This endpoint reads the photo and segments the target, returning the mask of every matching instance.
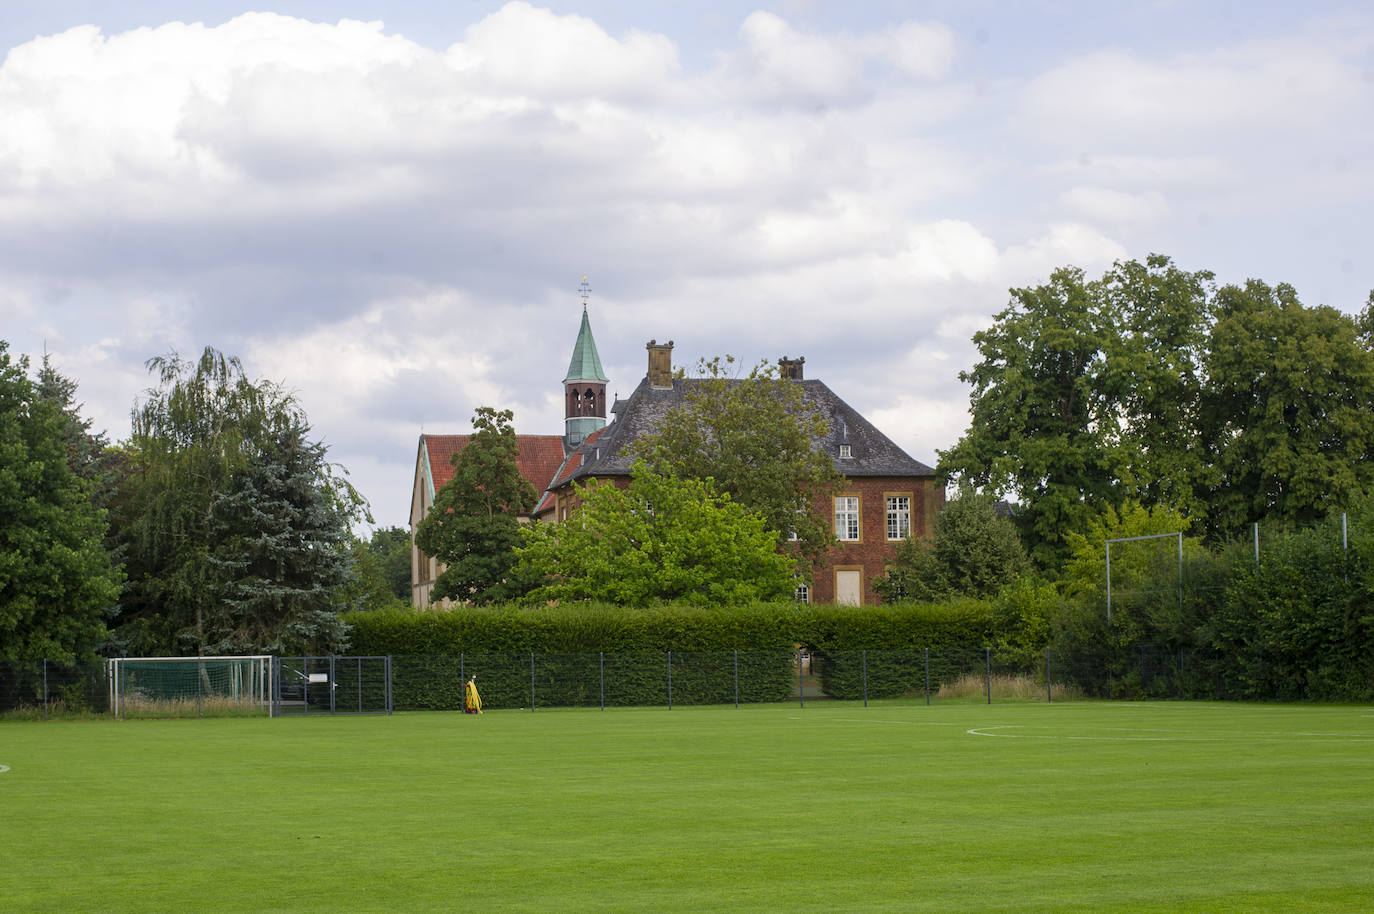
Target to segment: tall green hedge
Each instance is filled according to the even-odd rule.
[[[783,700],[795,693],[795,650],[807,649],[816,657],[823,691],[836,697],[880,696],[918,691],[925,679],[913,674],[914,652],[929,648],[935,658],[934,681],[963,670],[965,660],[996,641],[997,627],[991,601],[964,600],[953,603],[862,607],[809,606],[789,603],[722,608],[675,606],[635,609],[599,604],[579,604],[538,608],[471,608],[423,613],[389,610],[347,615],[353,653],[392,655],[396,708],[460,708],[463,680],[475,674],[487,707],[618,705],[725,703],[735,700],[754,702]]]

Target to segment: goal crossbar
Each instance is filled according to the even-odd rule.
[[[1158,534],[1106,539],[1105,544],[1106,578],[1106,622],[1111,623],[1112,599],[1111,576],[1111,547],[1113,543],[1120,543],[1167,538],[1177,538],[1178,558],[1178,596],[1181,607],[1183,602],[1183,542],[1184,534],[1180,532]]]
[[[107,662],[111,713],[122,717],[131,700],[156,703],[195,700],[198,709],[203,701],[210,698],[230,701],[243,706],[270,710],[272,656],[268,655],[110,658]]]

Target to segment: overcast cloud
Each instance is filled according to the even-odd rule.
[[[279,2],[276,12],[245,12],[225,2],[52,3],[0,29],[0,338],[37,358],[45,348],[79,385],[87,413],[116,439],[128,434],[128,412],[149,381],[143,360],[174,349],[191,356],[208,344],[240,356],[249,372],[295,389],[335,460],[349,468],[382,525],[405,524],[417,434],[466,431],[475,406],[512,407],[522,433],[561,433],[561,380],[580,318],[579,279],[591,277],[590,316],[612,389],[626,395],[644,374],[644,342],[674,338],[678,363],[730,352],[746,362],[804,354],[808,376],[821,378],[920,460],[930,463],[965,430],[970,336],[1006,304],[1008,287],[1037,283],[1066,263],[1098,273],[1115,259],[1167,252],[1184,268],[1294,283],[1305,302],[1358,311],[1374,283],[1367,215],[1374,210],[1374,16],[1361,4],[1258,5],[1143,3],[1122,11],[1087,3],[967,4],[705,4],[696,12],[616,2],[417,4],[385,22],[386,4]]]

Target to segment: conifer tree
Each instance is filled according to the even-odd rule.
[[[331,653],[344,642],[344,626],[337,613],[335,593],[349,575],[348,515],[332,503],[329,487],[321,484],[329,475],[324,446],[307,438],[308,427],[298,425],[282,430],[263,443],[246,466],[234,472],[224,490],[216,494],[210,508],[209,531],[213,543],[208,562],[217,579],[217,598],[205,622],[205,645],[207,653]]]

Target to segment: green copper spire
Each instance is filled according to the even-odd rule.
[[[569,381],[585,381],[596,380],[604,383],[609,381],[604,372],[590,326],[588,315],[585,304],[581,324],[571,358],[567,374],[564,379],[565,383]]]

